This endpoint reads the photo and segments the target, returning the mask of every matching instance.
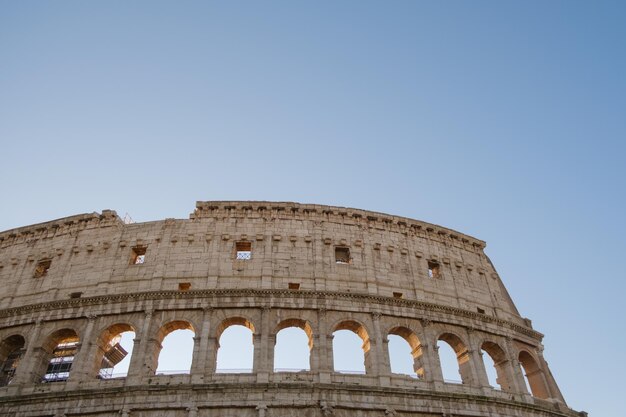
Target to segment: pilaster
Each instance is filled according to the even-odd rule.
[[[90,375],[94,370],[94,366],[89,362],[94,360],[99,345],[93,339],[92,333],[97,320],[96,315],[91,315],[87,317],[87,325],[81,336],[79,349],[73,361],[68,380],[68,389],[75,389],[80,382],[84,382],[96,378],[96,375]]]
[[[191,378],[193,383],[200,383],[206,380],[207,361],[209,360],[209,340],[211,329],[211,320],[213,312],[212,308],[204,308],[202,323],[198,333],[194,339],[194,350],[191,368]]]
[[[127,377],[127,384],[129,385],[136,384],[142,376],[147,375],[149,371],[146,361],[146,357],[150,335],[150,331],[153,315],[153,311],[146,311],[143,319],[139,333],[139,337],[135,336],[133,347],[131,360],[129,365],[129,369]]]

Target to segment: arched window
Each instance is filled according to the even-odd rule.
[[[19,335],[15,335],[7,338],[0,342],[0,362],[1,366],[0,371],[0,386],[5,386],[11,383],[18,365],[24,352],[25,339]]]
[[[99,347],[95,364],[98,368],[98,377],[102,379],[107,379],[127,376],[130,361],[134,344],[135,333],[133,327],[127,324],[116,324],[106,329],[100,336],[97,341]]]
[[[62,329],[55,332],[48,337],[46,342],[43,346],[44,353],[47,357],[46,360],[47,366],[42,378],[42,382],[58,382],[68,380],[74,359],[79,347],[79,338],[76,332],[71,329]]]
[[[254,327],[251,322],[244,318],[240,317],[236,317],[225,320],[219,327],[217,336],[218,340],[218,347],[216,369],[216,373],[250,373],[253,371],[254,349]]]
[[[364,327],[359,323],[355,321],[344,321],[337,325],[333,334],[333,350],[334,368],[335,372],[348,373],[365,374],[369,367],[369,354],[370,346],[368,333]]]
[[[451,333],[444,333],[438,337],[437,344],[442,373],[445,382],[454,383],[470,383],[471,379],[471,374],[469,366],[469,355],[466,347],[459,337]]]
[[[421,344],[415,333],[406,327],[395,327],[389,331],[388,339],[389,341],[388,345],[391,373],[403,374],[419,378],[424,378],[424,370],[422,360],[422,355]]]
[[[531,354],[525,351],[521,351],[519,355],[519,361],[524,371],[527,387],[534,397],[544,399],[548,399],[549,395],[547,387],[545,383],[543,373],[536,361]]]
[[[174,321],[168,323],[159,330],[159,338],[162,342],[155,374],[160,375],[185,374],[190,373],[193,356],[195,332],[193,326],[188,321]]]
[[[307,371],[311,369],[310,358],[310,351],[313,345],[312,332],[310,325],[305,320],[295,319],[282,321],[277,327],[276,332],[276,342],[274,350],[274,372],[290,372]]]
[[[505,352],[495,343],[486,341],[482,344],[481,351],[483,362],[488,378],[489,384],[496,389],[510,391],[511,389],[510,381],[506,369],[506,365],[508,362]]]

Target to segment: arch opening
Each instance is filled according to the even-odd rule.
[[[481,354],[488,379],[489,384],[495,389],[507,391],[511,390],[510,378],[508,377],[506,367],[508,363],[508,360],[504,351],[495,343],[486,341],[481,346]]]
[[[467,384],[471,382],[470,362],[469,353],[466,346],[458,336],[451,333],[445,333],[440,335],[437,341],[437,345],[443,378],[446,383]]]
[[[119,323],[109,327],[101,334],[97,341],[98,347],[98,352],[95,359],[95,364],[98,368],[97,376],[101,379],[109,379],[113,378],[126,377],[127,375],[134,345],[135,333],[134,328],[128,324]]]
[[[547,399],[550,397],[544,378],[543,372],[532,355],[525,351],[521,351],[519,355],[519,361],[523,371],[527,387],[532,395],[541,399]]]
[[[405,327],[400,326],[390,329],[388,336],[388,347],[391,372],[397,374],[402,374],[417,378],[424,378],[424,369],[422,357],[422,349],[421,344],[416,334],[411,330]]]
[[[69,377],[75,356],[79,349],[80,340],[77,333],[71,329],[61,329],[50,335],[42,347],[45,353],[45,357],[46,369],[42,376],[41,381],[45,383],[66,381]]]
[[[24,353],[25,339],[19,335],[14,335],[4,339],[0,344],[0,362],[1,366],[0,371],[0,387],[9,385],[13,379],[17,368]]]
[[[370,342],[368,334],[364,326],[357,322],[349,320],[341,322],[336,326],[332,335],[333,345],[333,364],[335,372],[350,374],[366,374],[370,365]]]
[[[216,373],[252,373],[254,364],[254,326],[250,321],[242,317],[235,317],[224,320],[218,328],[217,336],[218,344],[216,363]]]
[[[277,326],[276,337],[276,343],[274,349],[274,372],[289,372],[310,371],[311,367],[311,350],[313,346],[313,341],[312,330],[310,326],[306,321],[299,319],[290,319],[282,322]]]
[[[195,330],[190,322],[178,320],[165,324],[159,331],[157,336],[160,344],[155,375],[189,374],[191,370],[191,366],[193,358]]]

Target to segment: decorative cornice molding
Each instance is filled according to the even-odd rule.
[[[34,304],[0,310],[0,318],[9,317],[59,309],[94,306],[115,302],[121,302],[131,300],[158,300],[175,298],[180,299],[192,299],[212,297],[221,298],[227,296],[237,297],[258,296],[266,300],[268,296],[291,298],[324,299],[345,299],[358,300],[368,304],[391,305],[400,305],[415,309],[447,314],[462,318],[467,318],[477,321],[494,324],[512,330],[541,342],[544,334],[509,321],[455,307],[415,300],[402,299],[368,294],[302,290],[297,292],[288,290],[270,289],[206,289],[183,292],[175,291],[155,291],[108,295],[61,300]],[[423,324],[430,323],[431,319],[424,319]],[[264,309],[267,304],[257,306]],[[147,317],[152,312],[146,312]]]
[[[139,395],[155,395],[161,391],[171,393],[188,392],[192,389],[199,392],[205,392],[211,390],[218,392],[230,389],[237,392],[244,390],[248,392],[267,392],[268,388],[279,389],[287,391],[307,389],[322,393],[335,393],[340,392],[350,395],[361,393],[366,396],[384,396],[388,402],[389,397],[404,398],[419,398],[430,402],[453,401],[459,400],[480,403],[497,401],[501,405],[519,411],[520,415],[525,415],[524,411],[545,413],[546,416],[581,417],[580,413],[570,409],[555,409],[554,404],[548,401],[535,399],[533,403],[516,401],[512,398],[502,398],[486,397],[482,394],[461,393],[448,391],[447,392],[411,387],[385,387],[374,385],[353,385],[349,384],[317,383],[298,384],[290,383],[246,383],[236,382],[230,383],[218,382],[199,384],[161,385],[147,385],[127,386],[123,391]],[[120,387],[100,387],[95,389],[84,389],[73,391],[63,391],[63,397],[71,399],[100,398],[119,395]],[[0,404],[14,404],[21,402],[53,401],[58,398],[59,393],[54,391],[36,392],[14,396],[0,396]],[[202,406],[203,408],[224,407],[223,403]],[[320,408],[324,405],[330,405],[322,399],[319,404]],[[121,411],[132,412],[130,408],[124,407]],[[380,410],[376,403],[371,410]],[[257,408],[252,403],[250,407]]]

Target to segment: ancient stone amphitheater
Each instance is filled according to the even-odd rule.
[[[281,202],[199,202],[188,220],[169,219],[143,223],[126,223],[113,211],[78,215],[0,233],[0,276],[3,287],[0,297],[0,416],[174,417],[385,416],[583,416],[567,407],[543,355],[542,336],[519,314],[484,250],[485,242],[449,229],[415,220],[356,209]],[[221,372],[216,366],[222,332],[234,325],[247,327],[253,334],[253,368],[246,372]],[[301,328],[309,338],[310,369],[289,373],[274,367],[274,348],[278,332],[291,327]],[[177,374],[157,372],[161,344],[167,335],[182,328],[194,331],[192,363],[188,371]],[[333,333],[347,329],[361,338],[365,372],[349,373],[334,370]],[[388,348],[390,337],[400,336],[409,344],[413,375],[392,373]],[[442,342],[455,350],[460,379],[452,383],[443,377],[438,350]],[[108,372],[126,356],[131,356],[127,374],[120,376]],[[118,334],[136,332],[131,350],[120,347]],[[491,385],[485,364],[486,354],[493,360],[498,383]]]

